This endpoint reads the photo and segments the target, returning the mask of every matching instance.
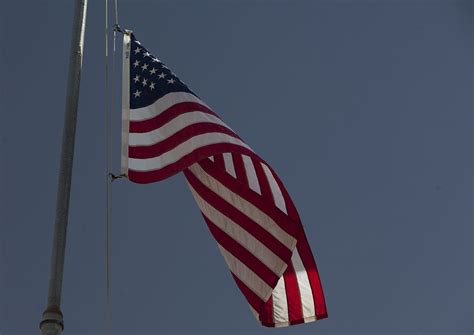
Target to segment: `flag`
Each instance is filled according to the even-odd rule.
[[[313,321],[327,317],[325,301],[316,265],[295,206],[275,171],[257,154],[205,103],[162,62],[151,54],[131,33],[124,33],[122,116],[122,173],[135,183],[149,183],[159,181],[183,171],[192,194],[213,237],[237,285],[245,297],[253,313],[262,324],[269,327],[280,327]]]

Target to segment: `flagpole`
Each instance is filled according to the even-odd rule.
[[[54,235],[51,259],[47,308],[43,313],[40,327],[42,335],[56,335],[61,333],[64,328],[63,315],[60,308],[66,239],[73,162],[78,100],[79,98],[80,80],[82,65],[87,4],[87,0],[75,0],[74,18],[70,52],[68,79],[63,134],[58,183],[56,209],[56,215],[54,227]]]

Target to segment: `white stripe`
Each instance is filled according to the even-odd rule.
[[[225,166],[226,171],[230,174],[235,178],[236,178],[236,174],[233,162],[232,154],[228,153],[223,153],[223,155]]]
[[[304,318],[304,323],[306,323],[313,322],[317,320],[316,316],[314,316],[310,317]]]
[[[303,317],[308,319],[315,316],[315,310],[312,292],[308,276],[296,247],[292,255],[292,261],[297,279],[303,311]],[[262,163],[262,166],[266,175],[274,197],[275,205],[279,208],[286,214],[287,212],[285,201],[280,188],[268,166]],[[285,295],[285,307],[286,305],[286,293]],[[285,320],[282,321],[284,324]],[[275,302],[274,307],[275,309]]]
[[[165,95],[150,105],[145,107],[135,109],[131,109],[130,118],[131,121],[141,121],[145,120],[150,119],[157,116],[174,105],[179,103],[186,102],[193,102],[198,103],[210,109],[205,103],[191,93],[183,92],[172,92]]]
[[[278,184],[277,183],[272,173],[268,167],[268,166],[262,163],[262,167],[264,171],[270,186],[273,196],[275,204],[278,208],[286,214],[287,214],[287,211],[284,198]]]
[[[256,193],[261,194],[261,191],[259,183],[253,163],[250,157],[246,155],[242,155],[243,160],[249,185],[250,188],[256,192]]]
[[[286,327],[290,325],[290,323],[288,322],[284,322],[280,323],[275,323],[275,328],[284,327]],[[316,317],[314,315],[313,317],[303,318],[303,323],[307,323],[316,321]]]
[[[284,323],[289,321],[288,310],[288,306],[287,301],[285,284],[283,275],[281,276],[275,288],[272,293],[273,301],[273,318],[275,323]]]
[[[289,318],[285,284],[284,280],[284,276],[281,276],[272,294],[273,296],[273,313],[274,321],[276,326],[283,327],[289,325]],[[260,163],[264,171],[271,189],[274,200],[276,206],[286,214],[287,212],[286,205],[281,191],[272,173],[266,164]]]
[[[274,222],[272,218],[248,201],[232,191],[208,174],[196,163],[192,165],[188,168],[201,182],[238,210],[247,216],[259,225],[266,230],[289,249],[292,250],[296,243],[296,239],[287,233]]]
[[[296,248],[295,249],[292,256],[292,261],[296,275],[299,289],[300,293],[303,312],[303,317],[306,318],[315,317],[315,308],[314,303],[313,296],[308,275],[298,252]]]
[[[122,75],[124,79],[122,82],[122,113],[121,136],[121,173],[126,175],[128,172],[128,152],[129,130],[130,107],[129,98],[130,100],[129,82],[130,74],[129,76],[130,68],[130,35],[126,33],[123,39],[123,54]]]
[[[290,325],[290,323],[288,322],[282,322],[280,323],[275,323],[275,328],[286,327]]]
[[[282,275],[287,264],[282,260],[256,238],[244,229],[204,200],[190,184],[188,185],[199,207],[203,213],[212,223],[223,231],[261,261],[264,264],[278,276]]]
[[[251,290],[264,301],[268,299],[271,293],[272,288],[266,284],[263,280],[244,264],[219,244],[218,245],[219,249],[232,273],[238,278]]]
[[[174,148],[157,157],[142,159],[129,158],[128,162],[130,170],[139,171],[151,171],[160,169],[170,164],[174,163],[186,155],[198,148],[213,144],[222,143],[229,143],[241,146],[251,150],[247,145],[237,138],[221,133],[207,133],[205,134],[197,135],[180,144]]]
[[[159,143],[188,126],[200,123],[211,123],[223,126],[230,129],[224,122],[214,115],[197,111],[182,114],[171,120],[161,127],[148,132],[140,133],[129,133],[129,142],[130,146],[147,146]]]

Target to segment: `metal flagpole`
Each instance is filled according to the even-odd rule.
[[[69,204],[73,162],[75,137],[78,101],[79,100],[80,78],[82,66],[84,39],[87,5],[87,0],[75,0],[74,18],[70,52],[68,79],[62,145],[57,193],[56,214],[54,229],[54,235],[49,282],[48,299],[48,304],[46,309],[43,313],[42,320],[40,324],[41,335],[56,335],[61,333],[64,328],[63,317],[60,307],[64,262]]]

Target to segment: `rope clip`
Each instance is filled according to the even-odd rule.
[[[113,29],[113,31],[122,33],[128,35],[129,35],[133,32],[131,30],[125,29],[119,26],[121,25],[117,24],[114,24]]]
[[[116,24],[114,24],[113,29],[113,31],[120,32],[124,34],[126,34],[126,30],[120,27],[120,25]]]
[[[116,179],[120,179],[126,177],[126,175],[125,174],[115,175],[111,173],[108,174],[108,175],[110,179],[111,182],[115,181]]]

